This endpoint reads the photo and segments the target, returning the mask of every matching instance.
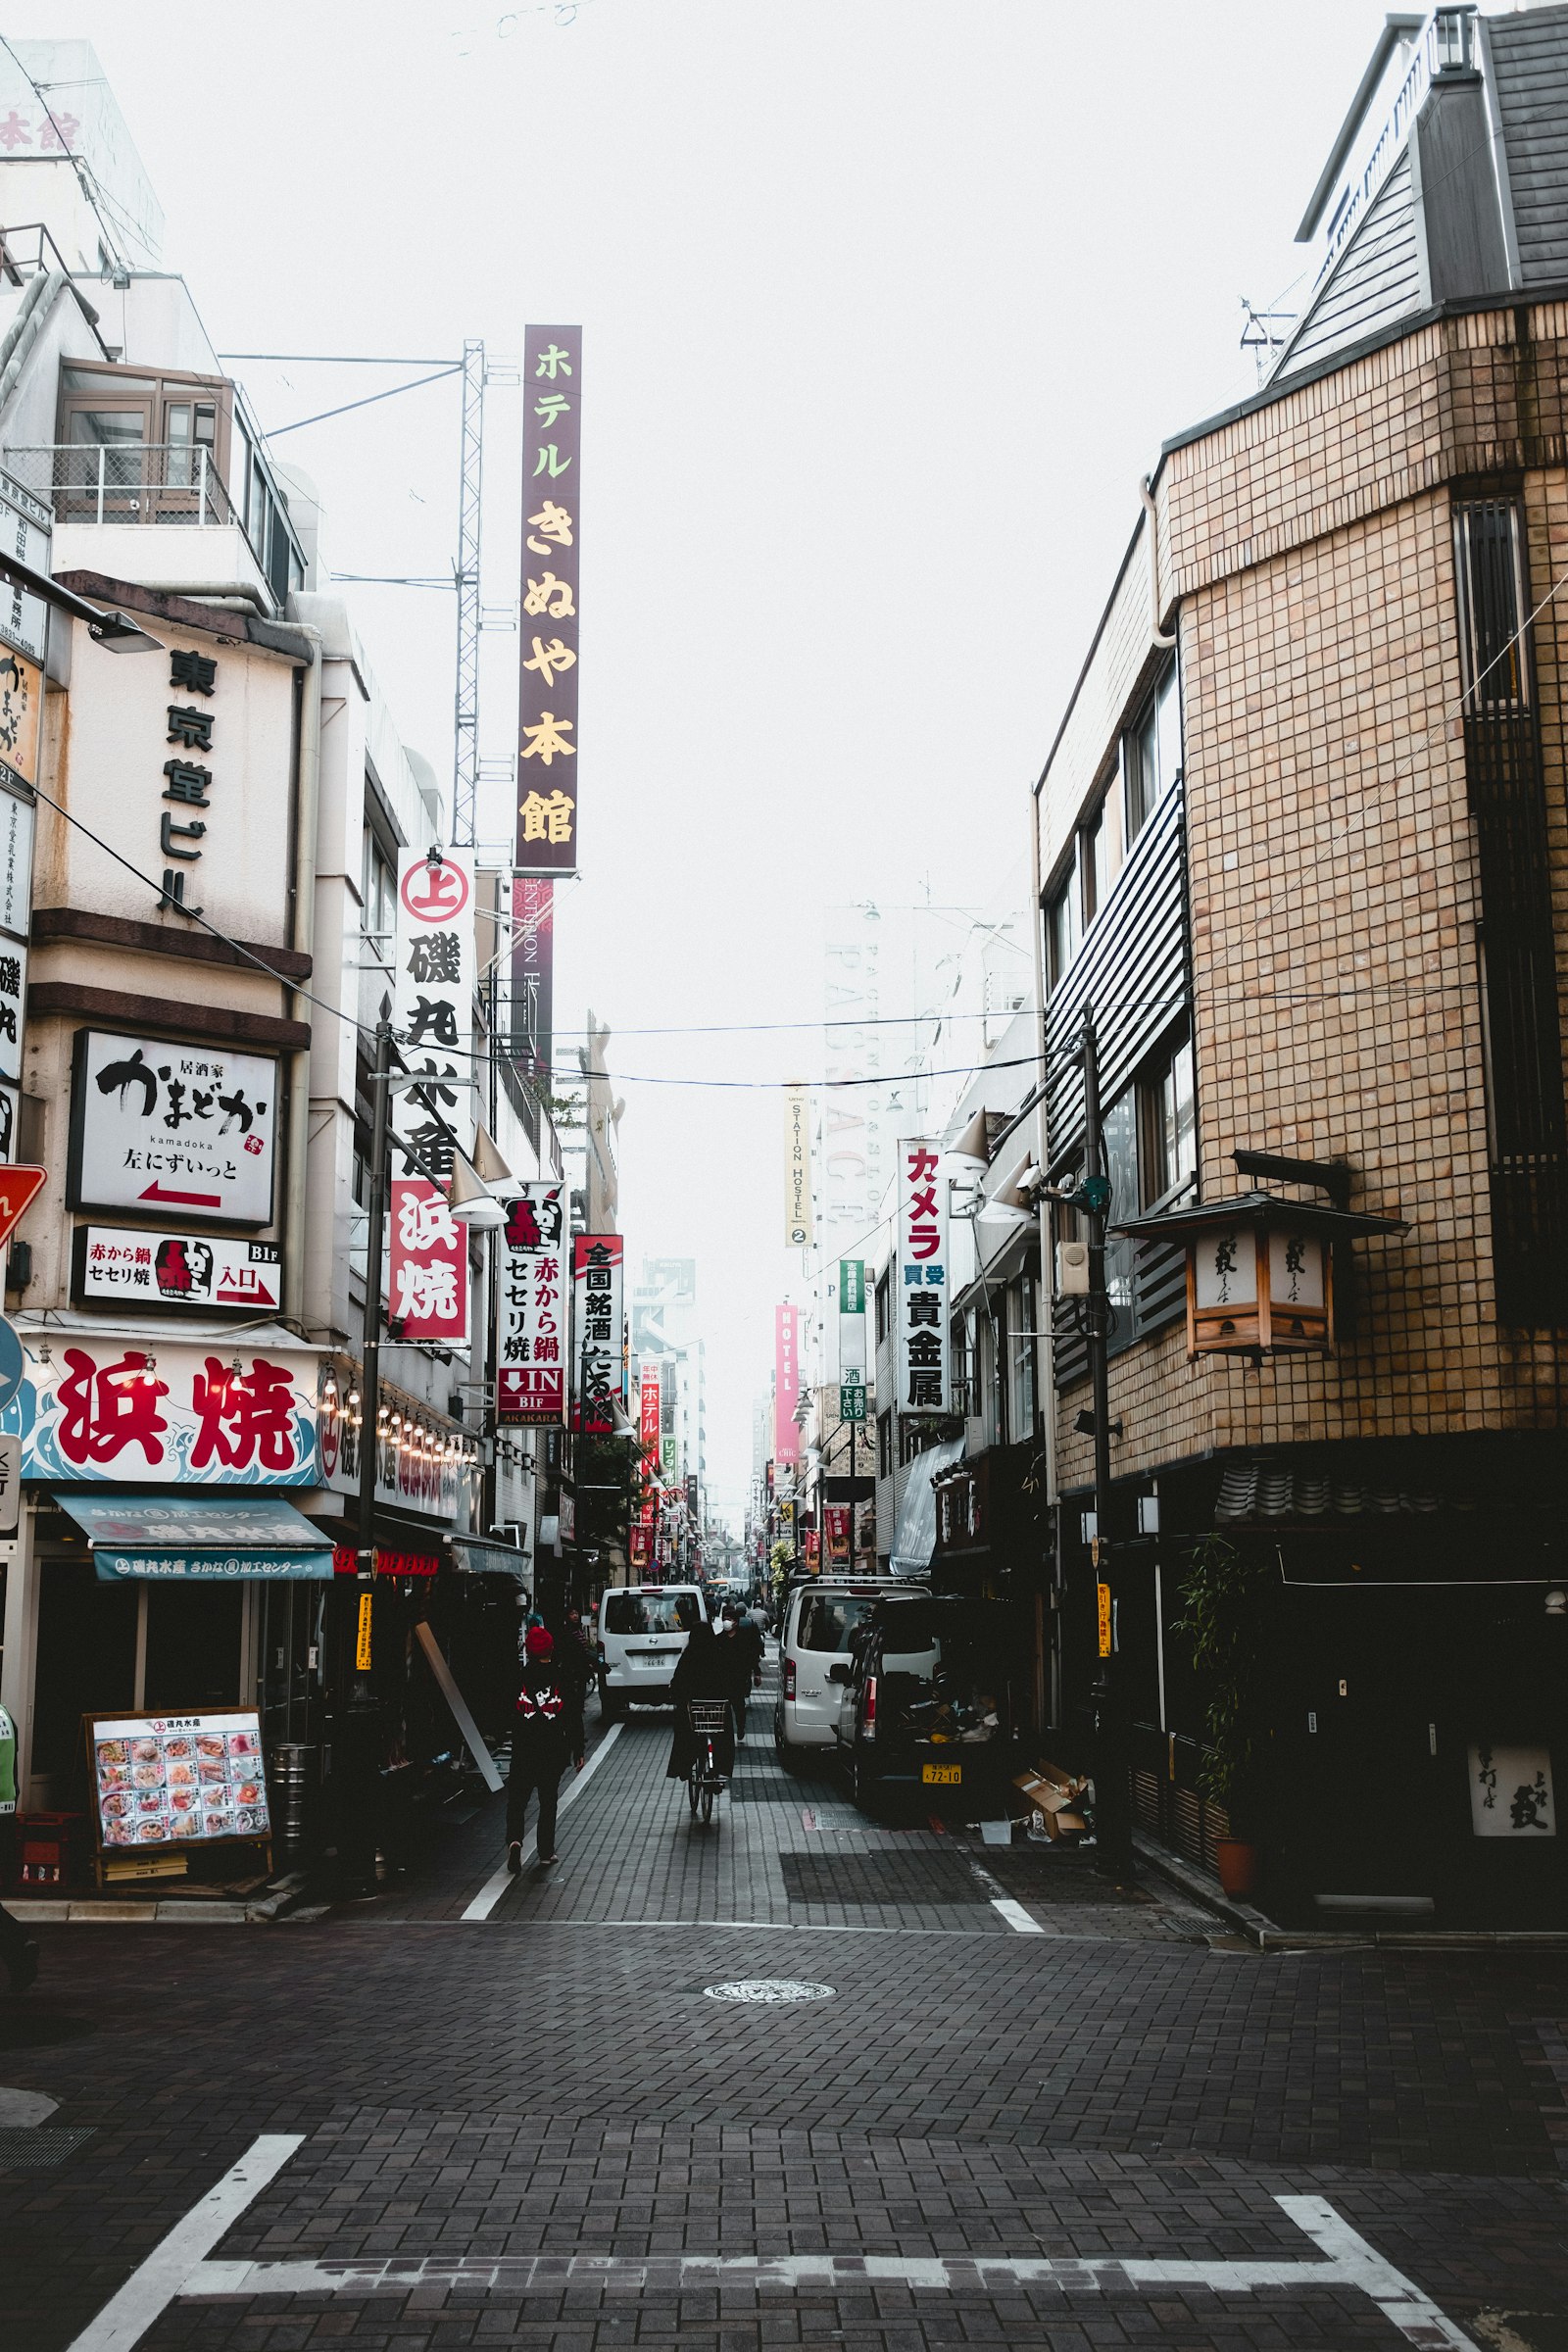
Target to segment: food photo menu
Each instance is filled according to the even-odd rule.
[[[103,1849],[161,1848],[180,1843],[268,1838],[270,1833],[258,1714],[251,1712],[90,1720],[100,1841]]]

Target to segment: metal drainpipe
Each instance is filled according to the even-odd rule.
[[[1175,633],[1164,634],[1159,628],[1159,605],[1157,511],[1149,476],[1144,476],[1140,483],[1140,495],[1148,519],[1151,606],[1150,619],[1152,644],[1163,649],[1174,648],[1178,641]]]
[[[1054,1256],[1051,1203],[1042,1196],[1040,1206],[1041,1278],[1037,1310],[1037,1329],[1045,1336],[1036,1342],[1040,1378],[1037,1386],[1044,1438],[1048,1525],[1054,1531],[1058,1490],[1056,1405],[1054,1371]],[[1031,796],[1030,812],[1032,892],[1031,920],[1036,1004],[1038,1058],[1035,1163],[1044,1175],[1050,1167],[1048,1113],[1045,976],[1040,841],[1041,803],[1038,792]],[[1048,1682],[1043,1660],[1035,1696],[1044,1727],[1060,1719],[1060,1664],[1055,1630],[1052,1631]],[[1055,1583],[1055,1559],[1052,1561],[1052,1583]]]
[[[304,673],[294,873],[294,905],[290,944],[297,953],[312,955],[314,944],[317,840],[319,794],[322,664],[321,632],[306,624],[290,622],[311,643],[311,663]],[[305,1224],[308,1163],[311,1050],[305,1046],[290,1054],[287,1079],[289,1144],[283,1226],[284,1313],[297,1322],[302,1321],[305,1301]],[[303,1018],[308,1007],[300,989],[290,995],[290,1017]]]

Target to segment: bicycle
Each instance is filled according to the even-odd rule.
[[[694,1821],[700,1813],[704,1825],[711,1821],[714,1798],[728,1786],[725,1778],[717,1769],[715,1744],[728,1727],[730,1712],[728,1700],[688,1700],[688,1719],[694,1741],[693,1757],[687,1776],[688,1804]]]

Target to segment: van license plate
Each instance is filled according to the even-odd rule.
[[[925,1764],[922,1768],[922,1780],[924,1784],[961,1785],[961,1766],[956,1764],[949,1765]]]

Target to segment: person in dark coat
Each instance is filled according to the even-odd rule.
[[[739,1653],[736,1663],[734,1699],[738,1739],[744,1740],[746,1735],[747,1708],[752,1690],[760,1685],[760,1671],[763,1652],[763,1639],[749,1613],[735,1605],[728,1613],[733,1620],[733,1639]]]
[[[674,1738],[665,1776],[669,1779],[687,1779],[696,1750],[696,1740],[687,1712],[688,1702],[697,1698],[733,1701],[735,1665],[732,1642],[716,1635],[706,1619],[695,1626],[671,1678],[670,1690],[675,1706]],[[715,1769],[728,1779],[734,1772],[734,1738],[731,1720],[715,1740]]]
[[[514,1875],[520,1871],[527,1800],[535,1790],[538,1796],[538,1859],[543,1866],[555,1864],[559,1782],[569,1754],[581,1769],[584,1743],[580,1693],[576,1676],[562,1673],[554,1658],[554,1639],[544,1626],[530,1627],[526,1636],[526,1660],[514,1714],[507,1810],[508,1869]]]
[[[583,1714],[588,1692],[596,1681],[596,1658],[579,1610],[574,1607],[567,1609],[563,1629],[557,1639],[554,1660],[564,1682],[572,1688],[577,1715]]]

